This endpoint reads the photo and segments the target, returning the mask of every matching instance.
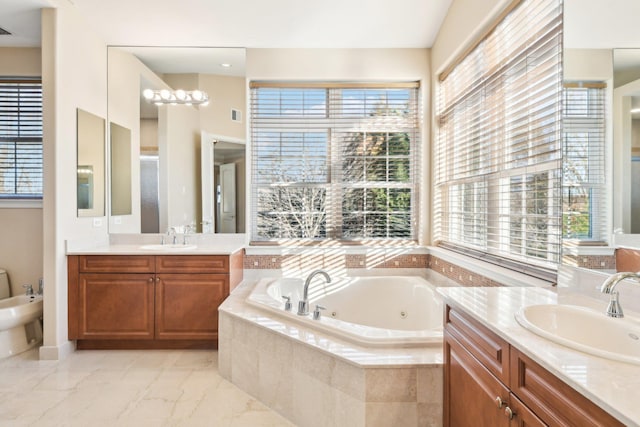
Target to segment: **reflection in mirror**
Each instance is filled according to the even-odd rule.
[[[609,246],[591,246],[565,235],[563,250],[563,260],[574,266],[603,270],[616,270],[617,264],[615,248],[622,246],[640,247],[640,235],[625,234],[631,232],[631,197],[632,189],[640,186],[632,178],[631,172],[633,120],[629,112],[633,103],[633,95],[620,96],[621,90],[640,78],[640,62],[629,57],[640,45],[640,35],[635,24],[637,16],[637,2],[632,0],[611,2],[603,10],[601,1],[595,0],[564,0],[564,54],[563,69],[566,81],[605,84],[603,105],[604,113],[604,168],[605,182],[604,191],[592,197],[581,212],[588,212],[589,223],[583,223],[584,227],[591,227],[592,212],[599,213],[604,220],[601,240]],[[565,191],[564,206],[578,199],[569,200]],[[566,172],[568,157],[566,153],[563,162]],[[579,157],[579,153],[574,150],[568,154]],[[626,128],[627,136],[623,136]],[[637,218],[640,214],[632,214]]]
[[[78,217],[95,217],[104,216],[105,190],[105,120],[102,118],[77,108],[77,211]]]
[[[613,98],[614,110],[614,183],[616,190],[614,194],[614,229],[625,234],[640,234],[640,178],[640,49],[614,49],[613,53],[614,65],[614,94]]]
[[[131,131],[112,122],[110,125],[110,147],[111,177],[111,215],[114,216],[131,214],[131,147]]]
[[[173,227],[180,231],[189,225],[200,231],[216,232],[216,209],[205,215],[204,208],[203,189],[216,190],[213,146],[210,156],[201,157],[209,142],[203,144],[203,135],[216,135],[218,140],[245,143],[245,125],[242,120],[246,102],[246,83],[244,75],[244,49],[205,48],[115,47],[108,47],[109,119],[131,129],[132,153],[139,154],[132,159],[132,214],[116,222],[110,219],[110,233],[164,232]],[[210,101],[208,106],[178,105],[155,105],[146,101],[142,96],[144,89],[161,90],[201,90],[207,93]],[[243,223],[235,231],[244,230],[244,187],[236,192],[236,201],[239,206],[236,218]],[[211,168],[210,181],[202,182],[203,168]],[[244,169],[236,168],[236,176],[243,174],[237,185],[244,185]],[[215,200],[215,193],[210,193],[209,197]]]

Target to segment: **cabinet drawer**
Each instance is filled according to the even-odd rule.
[[[229,256],[195,255],[168,255],[166,256],[156,256],[156,260],[155,269],[156,273],[229,273]]]
[[[110,255],[83,255],[79,257],[79,269],[80,273],[153,273],[155,268],[154,263],[154,256],[150,255],[122,256]]]
[[[515,395],[547,424],[557,426],[599,426],[614,427],[623,425],[589,400],[522,353],[513,347],[511,353],[511,379],[510,388]]]
[[[447,305],[445,311],[445,329],[462,344],[472,354],[482,363],[499,379],[505,384],[509,384],[509,344],[495,334],[467,315],[454,309]]]

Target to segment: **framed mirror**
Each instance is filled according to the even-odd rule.
[[[105,119],[83,110],[77,108],[77,217],[100,217],[105,215]]]
[[[217,205],[205,212],[210,200],[217,202],[219,163],[228,159],[237,165],[235,173],[237,188],[234,200],[236,205],[235,232],[244,232],[245,193],[244,188],[244,159],[246,87],[244,68],[245,49],[217,48],[174,48],[120,46],[108,48],[109,119],[131,130],[131,188],[131,215],[109,218],[109,233],[163,233],[172,227],[181,232],[187,227],[198,232],[216,232]],[[161,91],[201,91],[208,94],[209,102],[207,106],[176,102],[159,103],[147,101],[143,95],[144,90]],[[214,140],[240,144],[237,156],[227,156],[212,144]],[[203,183],[203,170],[211,172]],[[212,194],[203,193],[204,188]]]

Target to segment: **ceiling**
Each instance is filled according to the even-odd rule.
[[[55,6],[58,2],[69,2],[84,16],[109,45],[246,47],[253,48],[431,48],[452,0],[325,0],[321,1],[303,0],[179,0],[0,0],[0,27],[12,32],[15,36],[0,36],[0,46],[39,46],[39,8]]]

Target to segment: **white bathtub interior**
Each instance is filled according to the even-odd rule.
[[[371,346],[411,346],[440,345],[442,341],[442,302],[432,285],[423,278],[415,276],[381,276],[377,277],[348,277],[334,278],[330,284],[316,278],[309,287],[310,312],[318,305],[325,307],[320,320],[315,320],[308,316],[300,316],[296,314],[297,303],[301,299],[304,283],[302,279],[296,278],[263,279],[259,281],[246,301],[251,305],[353,342]],[[284,296],[290,297],[293,307],[291,312],[284,311]]]

